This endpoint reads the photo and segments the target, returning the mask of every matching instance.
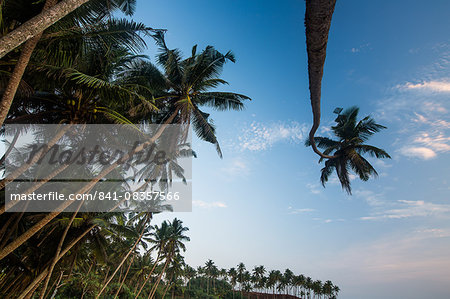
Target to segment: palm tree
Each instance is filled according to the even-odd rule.
[[[204,268],[206,276],[207,276],[207,294],[209,294],[209,284],[211,277],[212,279],[214,268],[215,266],[213,261],[210,258],[205,264]]]
[[[372,117],[368,116],[357,122],[359,108],[355,107],[351,107],[342,113],[342,108],[337,108],[335,111],[338,115],[335,121],[336,125],[331,128],[338,140],[333,140],[326,137],[314,137],[315,142],[319,148],[323,148],[326,155],[333,153],[333,158],[325,160],[325,166],[321,171],[321,182],[324,187],[329,178],[330,174],[335,170],[340,181],[342,188],[351,194],[351,188],[349,174],[349,169],[351,169],[358,175],[361,180],[366,181],[372,176],[377,176],[377,173],[373,166],[361,155],[368,154],[373,157],[380,158],[392,158],[384,150],[364,143],[375,133],[386,127],[376,123]],[[312,144],[308,138],[305,144],[309,146]],[[322,162],[325,159],[321,157],[318,162]]]
[[[184,233],[189,230],[188,228],[183,226],[183,222],[176,218],[171,222],[168,222],[169,230],[169,235],[166,243],[163,250],[165,258],[165,262],[156,282],[151,291],[148,298],[154,298],[158,286],[161,280],[162,276],[165,272],[167,267],[175,256],[181,251],[185,251],[186,249],[184,242],[191,240]]]
[[[16,93],[32,54],[43,34],[44,30],[86,2],[88,0],[66,0],[57,4],[57,0],[46,0],[41,13],[7,34],[1,38],[0,59],[6,54],[16,47],[25,42],[22,48],[21,53],[12,73],[9,81],[2,96],[2,100],[0,104],[0,127],[6,118]],[[115,9],[119,7],[128,15],[132,14],[135,4],[135,0],[120,0],[111,5],[107,5],[106,13],[109,14]],[[3,2],[0,8],[3,11]],[[92,2],[101,2],[97,0]],[[2,33],[7,30],[1,30]],[[16,24],[10,27],[17,26]]]
[[[232,286],[232,293],[234,299],[234,297],[235,287],[237,283],[238,275],[238,273],[234,267],[233,267],[228,270],[228,275],[230,278],[230,282]]]
[[[311,105],[313,114],[313,125],[309,134],[309,139],[312,140],[311,144],[314,152],[323,158],[332,158],[320,152],[316,146],[314,136],[320,124],[320,117],[321,111],[320,107],[321,95],[321,85],[325,60],[329,29],[330,29],[332,16],[334,11],[336,0],[306,0],[306,6],[305,19],[306,41],[308,60],[308,66],[309,84]]]
[[[215,145],[220,156],[222,155],[219,144],[215,135],[215,128],[209,114],[202,111],[199,107],[208,106],[216,110],[242,110],[244,107],[243,101],[251,99],[246,96],[238,93],[209,91],[208,90],[223,84],[228,84],[225,80],[218,78],[224,65],[228,61],[235,62],[234,54],[230,51],[225,54],[222,54],[211,46],[207,46],[200,54],[197,54],[197,46],[192,47],[192,55],[188,58],[182,59],[179,49],[169,49],[166,44],[163,31],[159,31],[153,35],[160,50],[160,54],[157,57],[157,62],[164,68],[164,73],[156,76],[164,79],[165,89],[160,92],[155,92],[154,97],[156,105],[163,105],[163,111],[167,110],[178,113],[177,121],[186,124],[192,124],[195,131],[198,137]],[[159,71],[149,63],[142,66],[143,71],[151,71],[153,74]],[[149,89],[155,89],[154,85],[149,83]],[[158,80],[154,84],[160,85],[162,80]]]
[[[239,290],[241,294],[241,299],[242,297],[242,291],[244,280],[244,275],[246,271],[246,267],[245,266],[242,262],[238,264],[237,269],[237,280],[239,283]]]

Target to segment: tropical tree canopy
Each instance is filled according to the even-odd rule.
[[[322,156],[319,160],[319,164],[325,160],[325,166],[321,170],[321,182],[324,187],[333,171],[335,170],[340,181],[342,188],[351,194],[350,171],[352,169],[361,180],[366,181],[371,177],[376,177],[378,174],[374,167],[363,157],[364,153],[376,158],[391,158],[387,152],[382,149],[366,144],[369,138],[374,134],[387,127],[385,127],[375,122],[374,118],[367,116],[359,121],[357,119],[359,107],[351,107],[342,112],[343,108],[336,108],[334,112],[339,115],[335,118],[336,125],[331,127],[331,130],[338,140],[334,140],[327,137],[314,137],[314,140],[318,147],[324,150],[324,155],[331,155],[335,156],[326,160]],[[312,146],[309,138],[305,143],[306,146]]]

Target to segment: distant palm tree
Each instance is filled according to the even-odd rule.
[[[232,295],[234,299],[234,297],[235,287],[237,283],[237,278],[238,274],[235,268],[233,267],[228,270],[228,275],[230,278],[230,283],[232,286]]]
[[[210,280],[213,276],[213,274],[215,266],[214,262],[210,259],[205,263],[205,268],[204,266],[206,277],[207,275],[207,294],[209,294],[209,284]]]
[[[242,291],[244,280],[244,275],[246,271],[246,267],[245,266],[242,262],[238,264],[237,269],[237,280],[239,283],[239,290],[241,294],[241,299],[242,297]]]
[[[336,170],[337,175],[344,190],[351,194],[351,189],[349,173],[350,168],[358,175],[361,180],[366,181],[372,176],[377,176],[378,174],[371,164],[361,154],[368,154],[373,157],[380,158],[391,158],[387,152],[384,150],[364,143],[375,133],[386,127],[376,123],[374,119],[368,116],[357,122],[359,108],[355,107],[351,107],[342,113],[342,107],[334,110],[338,115],[335,121],[336,125],[331,127],[332,131],[339,140],[333,140],[326,137],[314,137],[315,142],[318,147],[324,149],[324,154],[327,155],[333,153],[333,158],[325,160],[325,166],[321,171],[321,182],[324,187],[332,172]],[[311,145],[309,138],[305,143],[306,147]],[[325,159],[321,157],[319,163]]]

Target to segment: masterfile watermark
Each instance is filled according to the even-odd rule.
[[[31,212],[72,211],[77,210],[79,205],[70,203],[83,201],[80,211],[144,211],[159,212],[167,210],[180,211],[191,211],[192,185],[192,162],[191,133],[189,127],[184,125],[132,125],[7,125],[5,129],[5,147],[11,149],[5,160],[5,210],[11,212],[27,211]]]

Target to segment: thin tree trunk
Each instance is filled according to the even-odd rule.
[[[22,293],[18,298],[19,299],[23,299],[28,293],[34,289],[36,285],[40,283],[46,276],[48,273],[49,267],[47,267],[36,277]],[[94,228],[98,225],[92,225],[68,245],[67,246],[60,254],[58,258],[58,260],[62,258],[72,247],[76,244],[88,233]]]
[[[90,0],[64,0],[49,9],[44,10],[38,15],[29,20],[16,29],[1,38],[0,39],[0,58],[1,58],[14,49],[26,41],[41,34],[46,29],[85,3]]]
[[[1,260],[12,252],[33,236],[37,232],[41,229],[57,216],[66,208],[72,204],[71,200],[66,202],[59,206],[58,211],[50,213],[39,222],[32,227],[0,251],[0,260]],[[171,123],[175,117],[178,113],[177,109],[162,126],[158,130],[152,138],[135,149],[134,153],[137,153],[143,150],[147,145],[155,142],[157,138],[159,138],[169,123]],[[94,187],[95,184],[102,178],[111,172],[119,164],[116,162],[104,170],[88,184],[77,192],[77,194],[83,194]],[[124,161],[129,158],[130,154],[128,154],[124,157]]]
[[[20,82],[33,52],[42,35],[43,31],[45,28],[28,37],[22,36],[17,36],[17,34],[13,34],[16,30],[21,28],[23,25],[10,33],[14,35],[8,34],[0,39],[0,45],[2,45],[0,49],[0,59],[7,53],[25,41],[28,40],[24,45],[18,60],[15,66],[3,95],[0,105],[0,126],[2,126],[6,118]],[[46,0],[41,15],[47,11],[56,4],[57,0]],[[11,37],[22,38],[23,40],[12,48],[10,48],[15,40],[9,38]],[[37,29],[34,25],[33,30]],[[22,32],[23,35],[26,32]]]
[[[166,288],[163,294],[162,298],[164,298],[171,284],[170,281],[172,280],[173,276],[172,274],[172,276],[168,281]]]
[[[158,286],[166,269],[166,268],[168,265],[171,258],[169,255],[166,259],[165,265],[164,266],[154,286],[151,291],[151,292],[148,297],[149,298],[153,299],[156,292]]]
[[[55,145],[58,140],[61,139],[70,127],[70,125],[66,126],[64,126],[61,130],[57,132],[53,138],[47,143],[47,148],[44,148],[36,154],[33,157],[29,162],[25,163],[20,167],[18,168],[12,173],[7,177],[0,182],[0,188],[1,188],[5,187],[8,183],[14,180],[21,175],[28,169],[33,165],[38,162],[41,158],[45,156],[54,144]]]
[[[13,149],[17,141],[20,134],[20,131],[17,131],[7,150],[4,154],[2,158],[0,160],[0,164],[3,164],[5,161],[7,157]]]
[[[145,221],[144,221],[142,230],[138,238],[132,247],[124,257],[113,273],[109,278],[100,291],[97,295],[96,298],[99,298],[100,296],[106,288],[113,278],[118,271],[121,267],[128,257],[134,250],[139,243],[145,232],[146,226],[146,225],[151,218],[147,215],[144,217],[146,217]]]
[[[135,254],[131,257],[130,263],[120,285],[114,297],[114,299],[117,298],[118,295],[127,277],[129,271],[132,265],[134,258],[137,255]]]
[[[51,278],[52,273],[56,264],[58,260],[58,257],[61,251],[64,241],[71,226],[79,210],[83,203],[81,200],[80,202],[77,209],[73,214],[62,235],[56,251],[55,256],[50,267],[49,272],[44,283],[44,285],[41,291],[40,299],[43,299],[45,295],[48,285],[49,282]]]
[[[153,266],[150,272],[135,297],[135,299],[137,299],[139,295],[148,281],[151,277],[151,275],[155,269],[159,260],[161,252],[159,249],[157,257]]]

